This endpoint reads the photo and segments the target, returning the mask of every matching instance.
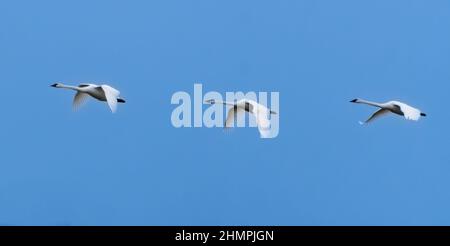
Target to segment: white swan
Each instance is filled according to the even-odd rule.
[[[373,114],[368,120],[364,122],[360,122],[360,124],[365,124],[369,123],[378,118],[390,112],[399,115],[404,116],[408,120],[418,121],[422,115],[424,117],[427,115],[418,109],[412,107],[404,103],[396,101],[392,101],[385,103],[380,103],[372,102],[360,99],[355,99],[350,102],[355,103],[365,104],[381,108]]]
[[[248,112],[254,115],[256,119],[256,121],[261,137],[266,138],[270,135],[271,125],[269,118],[269,114],[277,114],[277,113],[256,102],[252,100],[245,99],[234,102],[218,101],[212,99],[204,102],[211,104],[222,104],[227,105],[232,107],[228,112],[227,118],[225,122],[225,128],[229,128],[233,126],[234,122],[236,116],[243,113]]]
[[[83,84],[78,85],[80,86],[73,86],[65,85],[60,83],[56,83],[50,86],[60,88],[74,90],[77,92],[74,98],[73,103],[73,108],[77,108],[83,104],[89,95],[90,96],[100,101],[106,101],[108,104],[112,112],[115,113],[117,109],[117,103],[125,103],[124,99],[119,97],[120,93],[119,91],[107,85]]]

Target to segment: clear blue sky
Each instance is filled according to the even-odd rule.
[[[0,1],[0,77],[2,93],[2,119],[0,125],[0,224],[7,225],[450,225],[450,166],[449,135],[450,111],[446,110],[450,89],[450,2],[446,0],[318,1],[236,1],[166,1],[55,1],[11,1]],[[261,140],[256,129],[238,129],[226,134],[222,129],[174,129],[169,119],[175,106],[169,104],[172,94],[180,90],[192,92],[194,83],[202,83],[205,91],[280,91],[280,136],[274,140]],[[57,81],[73,84],[83,82],[108,83],[119,89],[128,101],[113,116],[106,105],[92,101],[77,113],[71,110],[72,92],[57,90],[48,86]],[[409,122],[394,115],[362,128],[357,122],[367,118],[375,109],[349,103],[355,96],[377,101],[398,99],[424,110],[430,116],[418,122]]]

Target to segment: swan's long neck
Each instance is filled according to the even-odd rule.
[[[225,101],[217,100],[212,100],[208,103],[215,104],[221,104],[231,106],[235,106],[235,103]]]
[[[368,101],[366,100],[359,99],[354,103],[358,103],[365,104],[381,108],[385,107],[383,105],[383,104],[375,102]]]
[[[67,85],[61,84],[60,84],[56,87],[59,88],[68,89],[78,91],[80,90],[79,87]]]

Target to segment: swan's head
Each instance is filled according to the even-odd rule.
[[[353,99],[353,100],[349,102],[353,103],[357,103],[361,101],[358,99]]]
[[[62,84],[58,83],[54,83],[56,84],[52,84],[51,87],[60,88],[61,88]]]
[[[270,114],[275,115],[279,114],[278,113],[274,111],[270,110]]]

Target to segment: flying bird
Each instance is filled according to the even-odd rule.
[[[60,83],[56,83],[50,86],[52,87],[59,88],[68,89],[76,91],[76,93],[73,102],[73,107],[77,108],[81,106],[89,96],[94,98],[100,101],[106,101],[108,104],[112,112],[115,113],[117,109],[117,104],[126,102],[124,99],[119,97],[120,93],[119,91],[108,85],[83,84],[81,84],[78,86],[73,86],[65,85]]]
[[[401,102],[396,101],[392,101],[385,103],[378,103],[364,100],[360,99],[355,99],[350,102],[353,103],[365,104],[380,108],[380,109],[373,114],[369,119],[364,122],[360,122],[360,124],[368,124],[376,119],[389,113],[393,113],[402,116],[404,116],[406,120],[418,121],[422,115],[425,118],[426,114],[417,109],[406,104]]]
[[[269,115],[276,115],[277,113],[256,102],[252,100],[245,99],[234,102],[218,101],[212,99],[204,102],[211,104],[220,104],[227,105],[232,107],[228,112],[227,118],[225,122],[225,128],[229,128],[233,126],[235,117],[243,114],[247,112],[255,116],[258,129],[260,133],[261,137],[266,138],[270,136],[271,124],[269,119]]]

